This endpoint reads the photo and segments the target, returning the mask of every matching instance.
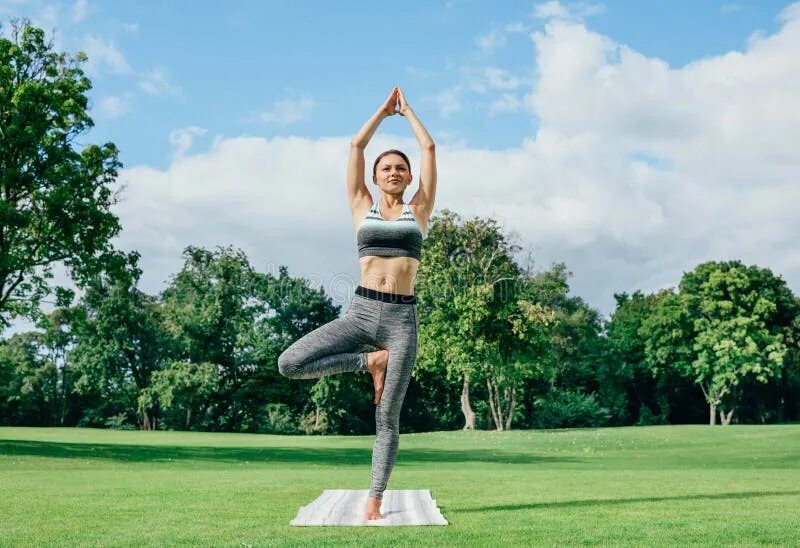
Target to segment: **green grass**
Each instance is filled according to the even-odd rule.
[[[797,545],[800,541],[800,425],[726,426],[691,425],[618,428],[496,432],[443,432],[402,435],[396,464],[388,489],[429,489],[450,525],[422,527],[293,527],[288,524],[301,505],[306,505],[327,489],[368,489],[373,436],[333,436],[319,437],[124,431],[60,428],[0,428],[0,545],[226,545],[230,546],[313,545],[526,545],[601,544],[624,545]]]

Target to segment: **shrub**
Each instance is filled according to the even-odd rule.
[[[600,405],[594,393],[588,394],[567,390],[555,389],[543,397],[534,399],[533,427],[541,428],[594,427],[607,425],[611,415],[608,409]]]
[[[105,419],[104,423],[105,427],[110,429],[125,430],[136,430],[137,427],[127,422],[127,413],[123,412],[109,417]]]
[[[291,411],[290,407],[286,404],[282,403],[271,403],[264,406],[264,420],[263,431],[267,433],[280,434],[291,434],[297,432],[297,427],[295,423],[295,418]]]
[[[300,419],[299,429],[308,435],[315,434],[325,434],[329,429],[329,424],[327,412],[324,410],[319,410],[319,412],[313,410]]]

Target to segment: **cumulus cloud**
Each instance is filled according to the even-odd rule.
[[[144,272],[141,288],[152,293],[160,291],[168,277],[180,268],[180,253],[186,245],[200,245],[212,249],[218,245],[234,245],[246,251],[254,267],[264,272],[277,273],[279,265],[288,265],[293,276],[304,276],[315,285],[322,285],[340,304],[349,299],[358,281],[359,270],[354,230],[346,198],[344,162],[349,149],[350,137],[318,139],[290,138],[216,137],[209,150],[195,154],[188,152],[192,140],[206,131],[193,127],[174,131],[169,139],[180,153],[166,170],[142,166],[122,169],[119,180],[125,187],[122,201],[114,207],[124,229],[116,242],[119,248],[140,250]],[[375,137],[366,151],[367,158],[374,158],[381,150],[398,147],[409,151],[413,165],[419,165],[414,140],[408,137],[396,138],[385,134]]]
[[[432,96],[426,98],[425,101],[433,103],[438,110],[439,115],[443,118],[447,118],[452,114],[461,110],[462,108],[461,94],[462,90],[461,86],[455,86],[441,91]]]
[[[527,100],[539,122],[539,132],[523,145],[533,161],[527,201],[533,220],[519,223],[522,233],[534,235],[545,257],[566,259],[576,273],[576,288],[609,308],[611,292],[676,284],[682,273],[701,261],[737,258],[767,266],[796,283],[800,281],[795,236],[800,226],[792,210],[800,194],[800,153],[794,144],[800,139],[800,106],[796,100],[800,87],[800,20],[796,4],[781,12],[782,28],[773,35],[751,40],[746,50],[702,59],[677,69],[616,42],[576,22],[554,19],[533,35],[539,79]],[[513,223],[513,208],[497,207]]]
[[[195,137],[203,135],[207,132],[206,128],[195,126],[190,126],[190,127],[173,130],[169,136],[169,140],[173,147],[173,159],[181,159],[193,143]]]
[[[493,31],[489,33],[481,36],[476,39],[476,43],[480,49],[486,52],[491,52],[505,45],[506,41],[505,33],[498,31]]]
[[[125,96],[113,95],[105,96],[101,98],[98,105],[100,114],[105,118],[114,119],[122,117],[129,111],[130,103],[130,94],[123,95]]]
[[[166,68],[157,67],[143,73],[139,82],[139,89],[145,93],[152,96],[159,97],[170,95],[180,95],[182,91],[180,87],[172,82]]]
[[[88,4],[87,0],[76,0],[72,7],[71,13],[72,21],[76,23],[82,21],[86,16],[88,9]]]
[[[478,150],[454,142],[438,144],[439,176],[436,210],[446,207],[464,215],[493,216],[533,254],[537,267],[544,268],[554,261],[565,261],[573,273],[572,290],[606,313],[612,312],[614,291],[652,290],[677,284],[682,274],[702,261],[736,259],[770,268],[800,291],[800,217],[795,213],[800,194],[800,105],[796,100],[800,89],[800,12],[795,5],[780,13],[781,28],[776,33],[751,39],[746,48],[676,67],[619,43],[574,20],[553,17],[532,37],[537,78],[523,104],[538,122],[538,132],[511,150]],[[180,250],[186,245],[237,245],[247,252],[255,267],[267,272],[287,264],[293,275],[303,275],[324,287],[340,305],[348,300],[358,280],[355,234],[344,191],[344,167],[350,136],[327,139],[275,138],[217,138],[207,152],[190,154],[188,147],[196,132],[172,137],[182,156],[163,171],[143,166],[122,170],[128,198],[119,206],[124,246],[141,250],[146,284],[154,291],[180,266]],[[415,140],[377,134],[367,152],[368,160],[381,150],[396,147],[415,153]],[[455,87],[452,96],[442,97],[442,108],[459,105]]]
[[[500,98],[491,102],[489,108],[490,115],[493,115],[501,113],[509,113],[518,112],[524,110],[524,101],[510,93],[503,93]]]
[[[94,36],[86,35],[83,39],[82,49],[86,54],[88,58],[86,65],[86,72],[93,75],[105,70],[119,74],[131,73],[131,68],[125,56],[121,53],[112,40]]]
[[[306,95],[298,98],[284,99],[274,102],[270,108],[258,114],[255,119],[261,122],[280,125],[287,125],[308,119],[315,105],[315,101],[310,96]]]
[[[604,4],[592,4],[580,2],[567,6],[556,0],[549,0],[546,2],[534,5],[534,11],[533,16],[538,19],[543,19],[556,18],[577,20],[601,14],[606,10]]]

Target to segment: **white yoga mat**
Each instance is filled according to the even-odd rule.
[[[296,517],[290,523],[294,526],[334,526],[338,525],[361,526],[441,525],[448,525],[431,495],[428,489],[411,490],[386,490],[383,494],[380,511],[384,518],[377,520],[367,520],[362,517],[369,490],[327,489],[316,499],[308,505],[300,507]]]

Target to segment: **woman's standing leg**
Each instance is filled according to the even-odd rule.
[[[376,407],[376,436],[372,458],[372,476],[369,496],[381,499],[394,466],[399,444],[399,423],[400,413],[417,355],[417,321],[415,304],[385,303],[376,339],[378,344],[388,350],[389,358],[384,384],[384,390],[380,401]]]
[[[359,296],[355,296],[346,314],[308,333],[288,347],[278,358],[278,366],[281,374],[292,379],[307,379],[353,371],[367,371],[367,353],[357,352],[362,345],[373,345],[380,315],[380,303]]]

